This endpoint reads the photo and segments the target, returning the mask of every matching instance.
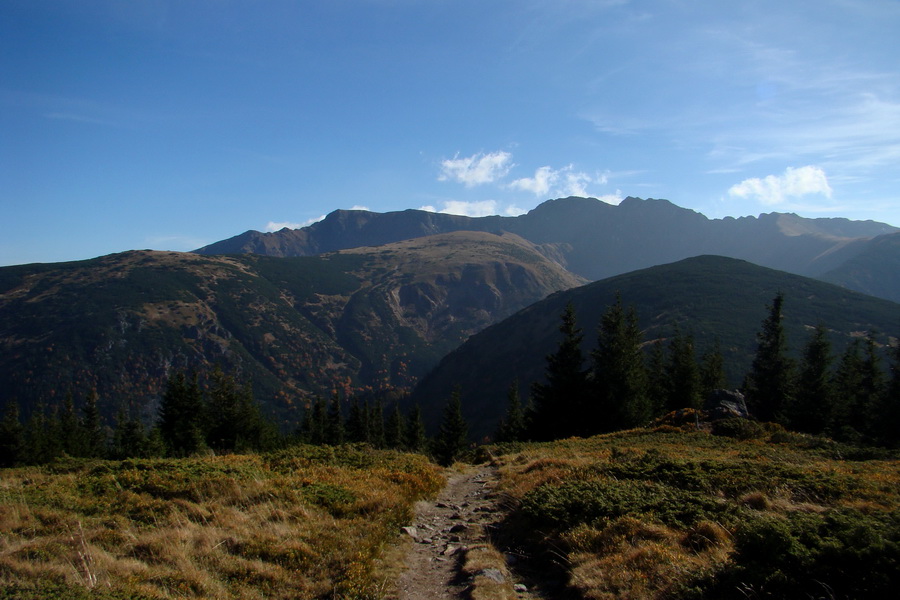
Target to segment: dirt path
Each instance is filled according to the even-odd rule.
[[[416,508],[416,517],[412,526],[404,530],[415,541],[406,558],[407,569],[397,583],[397,599],[402,600],[456,600],[468,598],[469,578],[461,574],[460,567],[469,546],[487,542],[490,530],[503,518],[494,489],[498,480],[496,468],[489,465],[470,466],[452,474],[445,488],[434,502],[420,502]],[[518,598],[535,599],[539,597],[519,584],[517,591]]]

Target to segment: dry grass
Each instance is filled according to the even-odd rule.
[[[870,554],[869,542],[859,544],[831,526],[883,537],[878,543],[897,544],[890,516],[900,510],[900,461],[893,459],[846,461],[823,445],[807,439],[739,441],[698,432],[633,430],[583,440],[575,439],[546,444],[528,444],[496,459],[500,466],[500,489],[518,508],[509,522],[513,540],[568,566],[569,587],[585,598],[602,599],[746,597],[734,587],[743,577],[754,578],[753,593],[779,596],[781,589],[812,595],[816,581],[802,582],[807,566],[818,573],[813,577],[829,577],[835,563],[839,569],[871,564],[871,587],[845,591],[843,597],[879,597],[877,590],[892,589],[897,575],[888,555]],[[769,543],[783,543],[778,551],[796,562],[793,571],[778,572],[784,565],[766,562],[786,560],[766,551],[754,552]],[[836,573],[838,584],[849,576]],[[795,545],[811,543],[807,550]]]
[[[469,593],[471,600],[512,600],[517,597],[506,565],[504,556],[489,543],[472,545],[467,550],[462,570],[463,574],[471,578],[471,588]]]
[[[438,469],[419,456],[355,449],[336,450],[302,448],[268,456],[234,456],[165,460],[80,463],[0,472],[0,591],[0,598],[25,597],[81,598],[88,592],[111,598],[375,598],[380,583],[372,572],[384,546],[395,537],[396,528],[409,519],[415,501],[438,490],[442,482]]]

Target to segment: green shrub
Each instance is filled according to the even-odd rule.
[[[744,418],[735,417],[726,419],[719,420],[712,423],[712,431],[713,435],[728,437],[741,440],[759,439],[765,437],[768,433],[763,425],[756,421]]]
[[[715,584],[708,588],[705,598],[746,598],[746,591],[753,591],[753,597],[770,598],[821,597],[871,599],[893,597],[900,582],[900,516],[885,513],[865,514],[856,510],[842,509],[819,514],[797,512],[782,516],[763,515],[746,521],[737,529],[735,536],[736,552],[730,568],[720,574]]]

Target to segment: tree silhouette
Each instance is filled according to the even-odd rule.
[[[623,306],[621,296],[617,293],[615,303],[607,309],[601,319],[596,350],[592,354],[593,362],[592,375],[595,392],[595,402],[586,421],[590,428],[586,433],[609,431],[643,425],[651,416],[651,405],[647,393],[647,378],[641,346],[641,333],[637,323],[637,317],[633,306],[627,310]]]
[[[435,439],[434,452],[436,461],[443,466],[449,466],[464,452],[468,444],[468,427],[462,415],[461,408],[460,391],[458,386],[453,392],[446,406],[438,434]]]
[[[749,410],[761,421],[772,421],[784,424],[787,420],[784,411],[793,403],[795,362],[788,356],[787,343],[783,325],[783,313],[784,295],[779,291],[769,308],[769,314],[762,324],[761,330],[757,335],[758,347],[751,369],[745,379],[744,390]]]
[[[584,402],[587,392],[587,373],[584,367],[584,356],[581,348],[583,337],[581,330],[578,326],[574,306],[569,302],[561,316],[562,323],[559,328],[562,338],[555,353],[546,357],[547,366],[545,372],[546,383],[535,383],[532,388],[532,396],[534,404],[531,420],[532,428],[532,438],[539,440],[549,440],[574,435],[580,430],[580,425],[584,420]]]

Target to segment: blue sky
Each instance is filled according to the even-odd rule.
[[[626,196],[665,198],[713,218],[779,212],[878,220],[900,226],[900,0],[733,1],[649,0],[332,0],[328,1],[154,0],[4,0],[0,5],[0,265],[82,259],[133,248],[188,250],[252,229],[268,230],[311,223],[334,209],[360,207],[380,212],[422,207],[471,215],[522,213],[550,198],[576,194],[616,202]]]

